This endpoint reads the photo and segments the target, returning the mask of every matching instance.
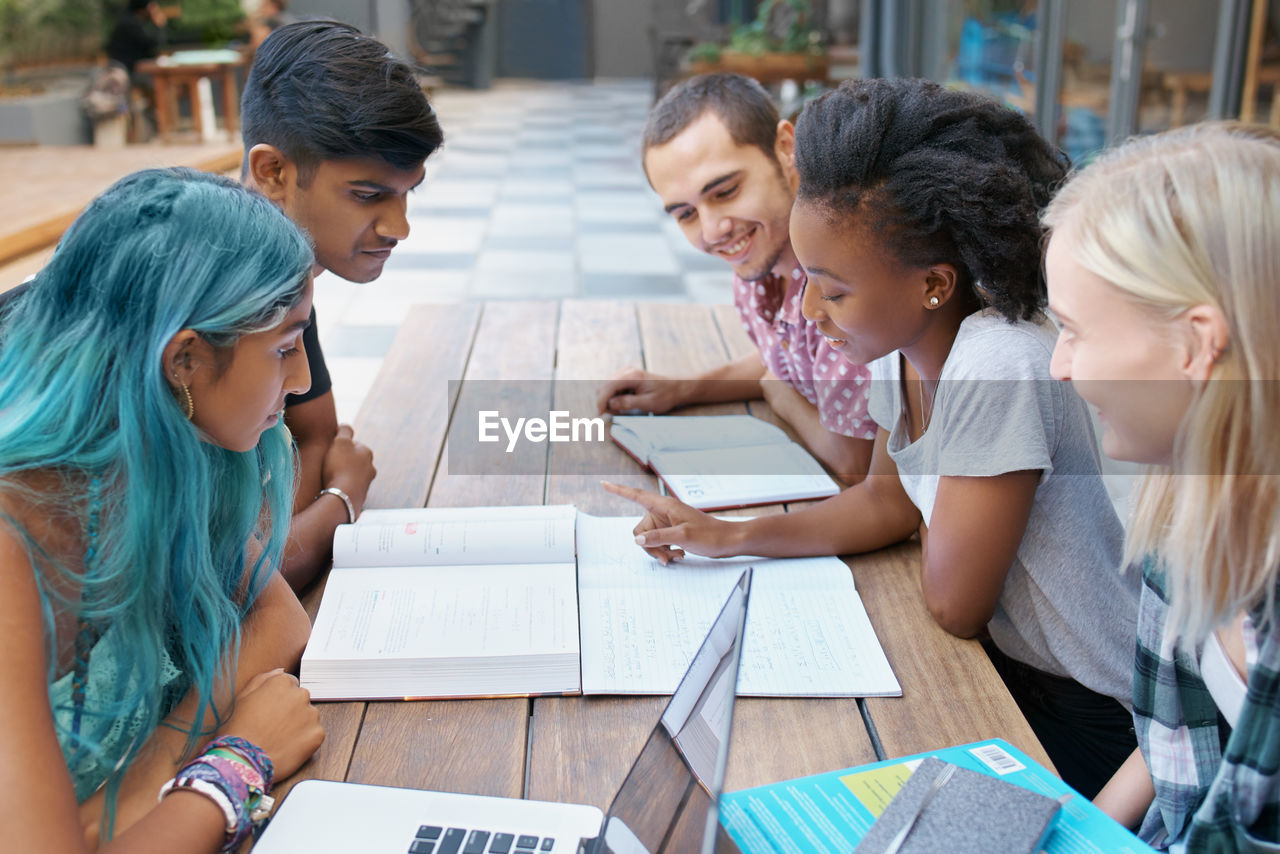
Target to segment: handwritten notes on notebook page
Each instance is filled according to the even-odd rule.
[[[577,515],[578,576],[583,692],[590,694],[671,694],[744,565],[755,567],[738,694],[749,696],[899,696],[902,692],[872,628],[847,566],[837,558],[766,559],[758,558],[707,559],[690,556],[665,568],[634,544],[632,530],[639,518]]]

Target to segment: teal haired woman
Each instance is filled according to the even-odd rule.
[[[126,177],[100,196],[75,223],[25,296],[0,318],[0,663],[0,824],[10,851],[215,851],[237,847],[268,808],[271,780],[292,773],[324,738],[306,692],[282,668],[296,663],[310,626],[277,570],[288,528],[295,470],[290,437],[278,418],[286,394],[307,389],[310,379],[300,341],[311,307],[311,251],[304,237],[270,203],[225,179],[188,170],[151,170]]]

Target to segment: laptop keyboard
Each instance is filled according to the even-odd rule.
[[[408,850],[408,854],[538,854],[549,851],[553,848],[555,841],[553,837],[542,837],[527,834],[493,833],[487,831],[424,825],[419,828]]]

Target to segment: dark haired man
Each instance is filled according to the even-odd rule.
[[[793,427],[810,450],[849,484],[865,477],[877,428],[867,412],[868,373],[864,367],[848,364],[799,311],[806,278],[790,246],[789,221],[798,181],[794,165],[794,126],[780,117],[772,101],[756,80],[735,74],[709,74],[689,79],[672,88],[651,111],[644,130],[643,163],[649,182],[690,243],[703,252],[723,259],[734,272],[734,304],[759,352],[688,378],[667,378],[631,367],[598,389],[600,412],[650,411],[665,412],[683,405],[764,398]]]
[[[376,280],[394,246],[408,235],[407,194],[423,181],[425,160],[444,141],[439,123],[411,69],[381,43],[350,26],[332,21],[304,21],[277,28],[259,47],[245,85],[241,108],[245,153],[241,181],[265,194],[314,239],[316,274],[326,270],[352,282]],[[289,547],[283,572],[296,591],[309,582],[327,561],[335,527],[358,516],[374,471],[371,451],[354,441],[350,428],[338,425],[329,376],[319,345],[314,313],[304,339],[313,382],[308,393],[286,400],[285,419],[298,444],[300,468]]]
[[[105,52],[110,60],[117,62],[124,66],[130,77],[134,78],[135,67],[139,61],[156,57],[162,45],[166,20],[165,13],[154,0],[129,0],[119,13],[104,47]]]

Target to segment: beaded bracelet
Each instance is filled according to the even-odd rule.
[[[250,792],[248,807],[251,820],[256,824],[268,817],[275,801],[267,793],[273,783],[274,765],[269,756],[253,743],[236,736],[223,736],[211,742],[204,755],[223,756],[232,761],[235,773],[240,774],[249,786]]]
[[[202,779],[179,777],[174,777],[161,786],[158,801],[162,800],[167,795],[174,791],[181,790],[190,790],[203,795],[215,803],[223,814],[226,825],[225,831],[228,837],[236,832],[238,820],[237,812],[231,800],[219,786]],[[223,850],[230,850],[229,846],[224,846]]]
[[[208,794],[206,787],[211,787],[221,793],[231,805],[233,821],[227,827],[227,838],[222,851],[232,851],[252,832],[253,826],[248,807],[248,792],[242,781],[233,774],[226,774],[199,758],[181,769],[174,779],[174,788],[188,788]]]
[[[217,805],[226,819],[226,841],[220,850],[227,852],[235,850],[270,813],[275,800],[266,794],[272,782],[274,767],[269,757],[259,748],[246,740],[232,736],[225,736],[211,742],[205,752],[181,768],[174,778],[164,784],[159,793],[160,800],[175,789],[185,789],[205,795]]]
[[[179,771],[177,775],[162,786],[159,795],[159,801],[174,791],[184,790],[196,792],[211,800],[222,812],[225,822],[225,840],[219,851],[230,852],[236,850],[252,831],[253,827],[244,802],[227,791],[228,783],[213,769],[201,763],[191,763]]]
[[[201,758],[203,763],[215,768],[229,780],[241,784],[235,787],[238,793],[243,785],[246,809],[251,823],[255,824],[265,819],[269,815],[275,800],[267,795],[262,779],[252,767],[242,759],[229,759],[223,756],[206,754]]]
[[[205,751],[201,758],[206,762],[230,771],[242,779],[251,791],[256,789],[262,792],[266,789],[265,782],[255,767],[233,751],[220,748]]]
[[[261,748],[245,739],[235,736],[228,735],[219,737],[210,742],[206,750],[226,749],[237,754],[255,768],[264,781],[264,789],[270,789],[272,785],[274,776],[274,766],[272,760]]]

